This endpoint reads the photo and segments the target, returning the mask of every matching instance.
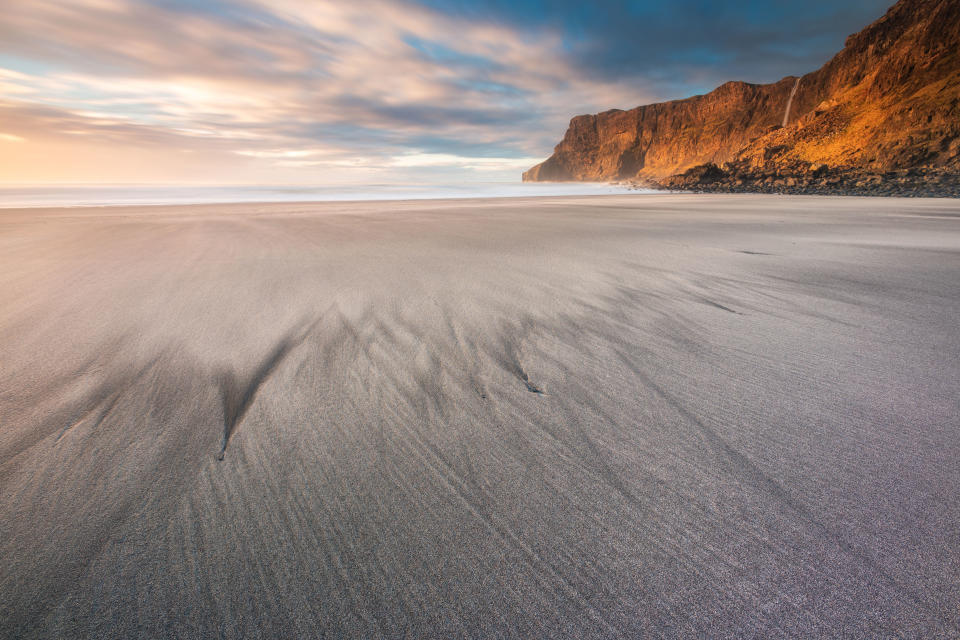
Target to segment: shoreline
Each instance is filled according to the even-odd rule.
[[[157,210],[167,208],[176,209],[266,207],[272,208],[290,206],[299,209],[330,206],[397,205],[407,206],[456,203],[568,201],[619,198],[699,196],[736,197],[778,197],[808,199],[819,198],[833,199],[900,200],[916,201],[921,200],[945,201],[958,200],[960,196],[917,194],[883,194],[850,192],[836,193],[773,191],[746,191],[712,190],[708,188],[684,189],[672,189],[653,187],[647,184],[633,188],[624,183],[624,193],[592,194],[478,196],[397,199],[315,200],[270,200],[174,203],[122,203],[34,205],[29,206],[0,204],[0,216],[11,212],[70,211],[141,209]]]
[[[193,187],[138,185],[68,185],[0,187],[0,209],[19,208],[113,206],[174,206],[178,205],[288,202],[292,203],[325,202],[375,202],[518,198],[606,195],[619,195],[631,193],[627,186],[610,182],[584,183],[571,182],[548,185],[533,185],[520,182],[447,185],[346,185],[342,186],[308,185],[281,186],[265,185],[248,187],[213,185]]]

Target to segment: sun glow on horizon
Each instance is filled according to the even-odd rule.
[[[448,16],[438,11],[381,0],[355,3],[237,2],[226,15],[173,4],[126,0],[12,0],[0,27],[0,183],[79,182],[294,183],[403,180],[424,172],[459,175],[460,179],[518,179],[520,171],[543,158],[566,121],[570,104],[589,111],[613,100],[634,102],[642,97],[637,91],[587,79],[564,57],[560,37],[546,31],[535,38],[507,26]]]

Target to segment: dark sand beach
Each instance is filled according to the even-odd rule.
[[[486,200],[0,210],[0,638],[512,637],[633,638],[642,637],[960,637],[960,200],[700,195],[636,195]]]

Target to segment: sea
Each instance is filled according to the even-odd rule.
[[[291,185],[223,186],[113,185],[0,186],[0,208],[72,207],[233,203],[254,202],[306,202],[518,197],[603,195],[652,192],[617,184],[595,183],[552,183],[487,182],[455,184],[382,184],[337,186]]]

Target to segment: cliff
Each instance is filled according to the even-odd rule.
[[[764,86],[732,81],[703,96],[574,118],[552,157],[523,174],[524,181],[587,181],[632,180],[671,187],[705,187],[721,185],[748,190],[757,184],[812,185],[838,180],[851,184],[894,173],[943,176],[960,173],[960,0],[901,0],[877,21],[848,39],[843,50],[817,71]]]

